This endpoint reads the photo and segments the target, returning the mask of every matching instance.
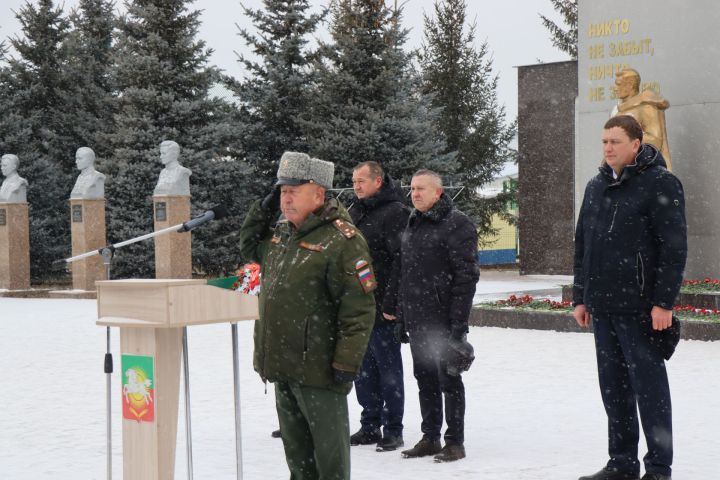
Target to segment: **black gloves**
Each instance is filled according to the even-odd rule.
[[[401,343],[409,343],[409,336],[406,330],[404,322],[396,320],[394,327],[394,335],[395,339]]]
[[[448,342],[447,365],[447,374],[451,376],[458,376],[469,369],[475,359],[473,346],[466,340],[466,333],[457,331],[453,331]]]
[[[356,377],[356,373],[342,370],[332,367],[333,374],[333,378],[336,383],[350,383],[354,381]]]
[[[280,195],[281,191],[279,186],[274,186],[268,195],[267,194],[261,203],[261,208],[266,211],[270,212],[274,212],[278,210],[280,206]]]

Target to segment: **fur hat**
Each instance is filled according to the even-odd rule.
[[[285,152],[281,158],[279,167],[277,173],[278,180],[276,185],[299,185],[307,183],[314,183],[322,186],[328,189],[332,188],[334,172],[334,163],[311,157],[305,153],[291,152]]]

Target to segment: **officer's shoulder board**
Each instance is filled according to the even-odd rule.
[[[341,219],[337,219],[333,221],[333,225],[348,239],[352,238],[357,235],[357,230],[354,226],[347,222]]]

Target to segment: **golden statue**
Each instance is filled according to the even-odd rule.
[[[668,143],[665,116],[665,111],[669,106],[669,102],[651,90],[639,91],[641,79],[639,74],[635,69],[625,68],[616,73],[615,92],[619,100],[617,105],[613,109],[611,116],[622,115],[630,115],[638,121],[643,130],[643,142],[651,144],[659,150],[665,160],[668,170],[672,170],[672,166]]]

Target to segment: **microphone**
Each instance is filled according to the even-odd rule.
[[[228,210],[222,205],[218,205],[207,211],[202,215],[182,224],[182,226],[176,231],[179,233],[190,231],[214,219],[221,219],[228,216]]]

